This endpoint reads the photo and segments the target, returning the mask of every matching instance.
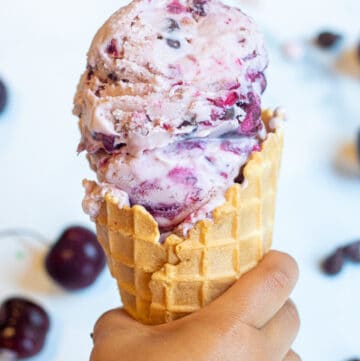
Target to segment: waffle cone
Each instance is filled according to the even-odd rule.
[[[183,239],[174,233],[168,236],[163,244],[159,243],[159,230],[157,222],[145,208],[138,205],[120,208],[109,192],[106,196],[96,221],[98,239],[106,254],[111,274],[117,281],[124,308],[136,319],[147,324],[158,324],[177,319],[201,308],[223,293],[243,274],[255,266],[271,246],[277,181],[282,149],[283,135],[281,130],[269,132],[260,152],[253,152],[243,171],[246,186],[235,184],[227,190],[225,203],[214,210],[212,219],[199,220]],[[268,124],[273,115],[271,111],[263,111],[264,124]]]

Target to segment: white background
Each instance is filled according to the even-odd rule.
[[[308,52],[305,60],[297,63],[286,61],[279,50],[283,42],[294,39],[310,39],[318,30],[328,26],[346,34],[345,48],[353,46],[359,33],[360,0],[327,1],[323,0],[288,1],[284,0],[260,1],[258,6],[245,6],[266,33],[266,39],[271,55],[271,64],[268,73],[269,86],[264,101],[265,106],[286,105],[289,118],[279,190],[274,243],[274,247],[292,253],[300,264],[301,278],[293,296],[300,310],[302,326],[295,348],[305,360],[340,361],[360,354],[359,328],[360,280],[360,267],[349,265],[339,277],[328,278],[319,271],[318,262],[337,245],[360,237],[360,180],[343,177],[333,170],[331,161],[339,143],[354,136],[355,129],[360,125],[359,79],[341,76],[330,69],[336,53],[326,56],[315,51]],[[10,103],[6,113],[0,116],[0,228],[25,227],[37,230],[51,240],[68,224],[80,223],[92,226],[80,207],[83,192],[80,179],[92,176],[83,156],[76,156],[76,148],[79,137],[76,119],[71,115],[72,99],[78,79],[86,64],[85,55],[95,31],[109,15],[122,5],[125,1],[75,0],[50,1],[40,0],[2,0],[0,14],[0,73],[10,88]],[[84,291],[71,294],[58,289],[46,275],[42,267],[43,247],[34,243],[11,239],[0,239],[0,300],[14,294],[28,295],[41,302],[51,314],[52,328],[45,351],[33,361],[87,360],[91,347],[90,333],[95,320],[106,310],[118,305],[119,300],[115,284],[106,270],[94,286]]]

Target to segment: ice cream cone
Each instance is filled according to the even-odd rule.
[[[268,134],[259,152],[253,152],[243,171],[244,182],[230,187],[226,194],[226,202],[212,211],[212,219],[204,219],[197,222],[184,238],[171,233],[163,244],[159,242],[159,227],[152,215],[141,206],[119,208],[117,201],[110,193],[107,194],[96,219],[98,239],[105,251],[112,276],[117,280],[124,308],[136,319],[147,324],[158,324],[177,319],[201,308],[223,293],[242,275],[256,265],[271,247],[275,205],[276,186],[282,150],[283,136],[281,129],[271,130],[269,125],[273,117],[273,111],[263,111],[263,120],[268,129]]]

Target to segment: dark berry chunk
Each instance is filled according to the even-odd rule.
[[[104,135],[102,133],[101,138],[102,138],[101,140],[104,146],[104,149],[108,152],[110,153],[114,151],[115,147],[114,146],[115,139],[114,136],[110,136]]]
[[[339,273],[341,271],[344,264],[344,255],[342,249],[337,249],[336,252],[331,255],[324,260],[322,264],[322,268],[325,273],[329,275],[335,275]]]
[[[95,234],[91,231],[83,227],[75,226],[65,230],[51,249],[48,254],[45,261],[46,268],[50,276],[62,286],[67,289],[72,290],[80,289],[91,285],[96,279],[105,266],[105,257],[102,248],[98,242]]]
[[[339,34],[329,31],[324,31],[319,34],[316,39],[316,42],[318,46],[325,49],[330,48],[336,45],[342,38],[343,37]]]
[[[248,101],[237,101],[236,106],[240,107],[246,113],[245,118],[236,118],[240,121],[240,126],[239,133],[245,135],[250,135],[254,134],[261,129],[261,106],[259,97],[254,93],[248,93]]]
[[[101,85],[96,89],[95,94],[98,98],[99,97],[101,96],[101,92],[105,89],[105,86]]]
[[[241,170],[238,175],[234,180],[235,183],[242,184],[244,180],[244,176],[242,170]]]
[[[48,315],[44,309],[31,301],[21,298],[12,298],[5,301],[0,308],[0,348],[14,352],[19,359],[31,357],[40,352],[43,347],[50,323]]]
[[[108,79],[114,82],[117,82],[119,79],[116,73],[112,72],[113,73],[109,73],[107,77],[108,77]]]
[[[194,124],[187,120],[183,121],[177,128],[177,129],[181,129],[181,128],[193,125]]]
[[[168,25],[167,23],[167,31],[171,33],[172,32],[176,30],[180,29],[180,27],[177,21],[171,18],[168,18],[167,21]]]
[[[95,133],[93,136],[94,139],[98,141],[102,142],[103,147],[106,152],[111,154],[112,153],[120,149],[127,144],[121,143],[115,145],[115,137],[110,135],[106,135],[101,133]],[[99,94],[100,96],[100,91]]]
[[[108,54],[113,56],[114,57],[118,57],[119,53],[118,54],[117,44],[115,39],[112,39],[106,50]]]
[[[5,85],[3,81],[0,78],[0,113],[4,110],[7,103],[7,90]]]
[[[167,45],[171,47],[172,48],[176,49],[180,48],[181,44],[180,41],[168,38],[167,40],[166,38]]]
[[[356,263],[360,263],[360,241],[356,241],[358,242],[354,242],[342,248],[343,252],[343,253],[346,258]]]
[[[93,66],[92,68],[89,64],[87,67],[87,79],[89,82],[92,78],[94,74],[94,71]]]

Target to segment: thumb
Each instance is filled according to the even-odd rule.
[[[207,319],[213,319],[218,316],[219,321],[223,320],[227,324],[235,322],[241,322],[256,328],[262,328],[278,311],[286,302],[298,279],[298,268],[296,263],[293,258],[286,254],[280,252],[270,251],[264,258],[255,268],[244,275],[231,287],[221,296],[212,303],[198,312],[198,315]]]

